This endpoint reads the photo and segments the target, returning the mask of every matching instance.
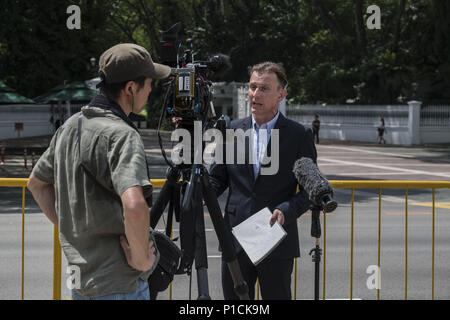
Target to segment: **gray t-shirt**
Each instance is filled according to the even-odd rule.
[[[152,189],[147,172],[144,148],[139,133],[110,111],[94,107],[87,106],[82,108],[82,124],[80,149],[78,149],[78,126],[79,112],[73,116],[57,131],[52,139],[49,147],[36,163],[33,172],[38,179],[55,185],[56,209],[59,221],[60,242],[69,264],[80,267],[81,289],[75,289],[78,294],[88,297],[102,296],[114,293],[129,293],[135,291],[139,277],[146,281],[150,272],[143,273],[130,267],[127,262],[120,243],[120,236],[125,234],[123,211],[120,195],[129,188],[142,185],[145,197],[150,196]]]

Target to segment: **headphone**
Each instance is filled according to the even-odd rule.
[[[132,99],[131,112],[133,112],[134,106],[134,93],[131,87],[129,87],[128,90],[131,94],[132,95]]]

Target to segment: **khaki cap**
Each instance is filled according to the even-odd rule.
[[[119,83],[135,79],[142,76],[149,77],[153,79],[162,79],[168,77],[171,71],[171,67],[162,64],[154,63],[148,51],[141,46],[130,43],[122,43],[114,46],[105,51],[100,57],[99,64],[99,69],[102,81],[109,84],[114,83]]]

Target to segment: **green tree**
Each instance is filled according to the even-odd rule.
[[[83,80],[88,77],[86,66],[91,57],[98,57],[107,48],[119,42],[135,42],[147,48],[156,61],[160,61],[160,30],[166,30],[176,22],[183,22],[179,41],[184,44],[180,53],[192,43],[197,59],[205,59],[213,53],[221,52],[230,56],[233,67],[229,73],[215,80],[248,81],[248,67],[265,59],[282,63],[286,69],[289,81],[289,101],[305,103],[344,103],[350,99],[359,103],[397,103],[400,96],[412,98],[411,83],[416,81],[420,86],[416,97],[426,101],[450,101],[450,38],[450,2],[435,0],[255,0],[251,1],[239,0],[106,0],[50,1],[0,0],[3,8],[0,19],[0,78],[26,96],[33,97],[65,81]],[[72,4],[80,5],[82,15],[82,30],[67,30],[65,9]],[[381,8],[381,30],[367,30],[367,6],[375,4]],[[157,119],[162,99],[160,86],[156,85],[149,106],[149,117]]]
[[[77,1],[62,0],[57,2],[48,0],[34,1],[24,1],[2,0],[1,32],[0,43],[1,52],[0,59],[0,77],[22,94],[29,97],[34,97],[65,81],[84,80],[91,76],[87,67],[90,57],[97,57],[108,44],[117,41],[114,33],[106,33],[102,31],[107,23],[108,7],[104,6],[102,1],[91,1],[87,0]],[[67,30],[66,21],[69,16],[66,12],[67,6],[77,4],[81,9],[81,30]]]

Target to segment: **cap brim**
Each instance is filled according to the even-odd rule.
[[[166,78],[170,75],[171,71],[171,68],[168,66],[162,64],[154,63],[154,72],[151,76],[151,78],[156,79],[162,79]]]

